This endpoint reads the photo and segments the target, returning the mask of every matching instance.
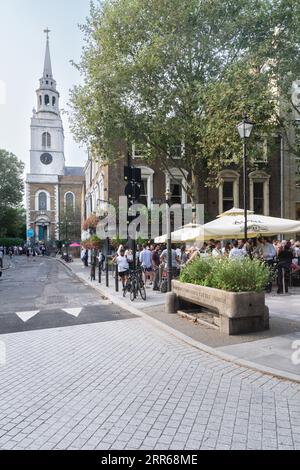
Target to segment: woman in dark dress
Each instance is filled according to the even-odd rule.
[[[286,242],[284,246],[281,246],[278,252],[278,263],[277,267],[278,273],[277,280],[278,284],[278,288],[277,292],[278,294],[283,293],[283,284],[284,276],[290,272],[292,264],[293,258],[293,252],[291,246],[291,245],[290,241]],[[285,281],[285,292],[288,292],[288,282]]]

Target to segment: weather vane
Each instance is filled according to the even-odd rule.
[[[44,30],[44,32],[47,36],[47,40],[49,40],[49,33],[52,31],[47,27],[48,28]]]

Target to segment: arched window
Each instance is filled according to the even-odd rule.
[[[48,106],[50,104],[50,100],[49,95],[45,95],[44,101],[46,106]]]
[[[74,210],[75,204],[75,197],[73,193],[69,192],[65,194],[65,204],[66,210]]]
[[[47,210],[47,194],[44,192],[40,192],[38,198],[38,206],[40,211],[44,211]]]
[[[51,148],[51,136],[49,132],[44,132],[42,135],[42,144],[43,148]]]
[[[54,97],[52,97],[52,106],[55,106],[56,100],[56,98]]]

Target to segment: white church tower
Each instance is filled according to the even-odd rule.
[[[45,175],[64,175],[65,169],[64,144],[64,132],[59,107],[59,94],[56,88],[56,82],[53,77],[50,54],[49,41],[49,29],[45,30],[47,34],[46,49],[43,76],[40,80],[40,84],[39,88],[36,92],[37,96],[37,110],[33,109],[33,116],[31,120],[31,139],[30,162],[30,173],[36,175],[42,174]]]
[[[49,29],[46,29],[46,48],[43,73],[37,92],[37,108],[33,110],[31,121],[30,173],[27,175],[26,182],[27,235],[28,242],[33,244],[51,242],[63,239],[68,235],[62,233],[62,221],[67,209],[69,214],[71,213],[80,215],[81,209],[82,188],[84,179],[82,167],[66,167],[64,151],[64,130],[59,108],[59,93],[56,87],[56,82],[53,76],[51,63],[49,43]]]

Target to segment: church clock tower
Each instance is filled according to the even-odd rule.
[[[28,238],[33,242],[43,242],[59,239],[60,205],[60,193],[59,188],[60,178],[64,176],[65,172],[64,139],[64,132],[59,107],[59,94],[52,71],[49,42],[49,35],[50,31],[47,27],[46,32],[46,47],[43,74],[36,92],[37,98],[37,108],[33,110],[31,121],[30,174],[27,175],[26,185],[27,201],[27,229]]]
[[[51,242],[62,239],[67,242],[70,235],[70,228],[79,225],[79,237],[72,233],[72,239],[80,238],[80,221],[82,190],[84,178],[82,167],[65,167],[64,140],[64,131],[59,106],[60,97],[52,71],[49,42],[49,29],[46,29],[46,47],[43,74],[39,82],[39,87],[36,92],[37,98],[37,107],[33,111],[31,123],[30,173],[26,177],[27,240],[32,244]],[[66,223],[61,221],[66,220],[66,214],[68,214],[68,230],[63,230],[63,226],[66,227]]]
[[[49,29],[45,30],[47,34],[46,49],[45,55],[43,76],[40,80],[40,86],[36,92],[37,96],[37,110],[33,109],[33,115],[31,121],[31,139],[30,162],[30,173],[37,175],[41,174],[46,175],[64,175],[65,169],[64,144],[64,132],[59,107],[59,94],[56,88],[56,82],[53,77],[50,54],[49,41]]]

